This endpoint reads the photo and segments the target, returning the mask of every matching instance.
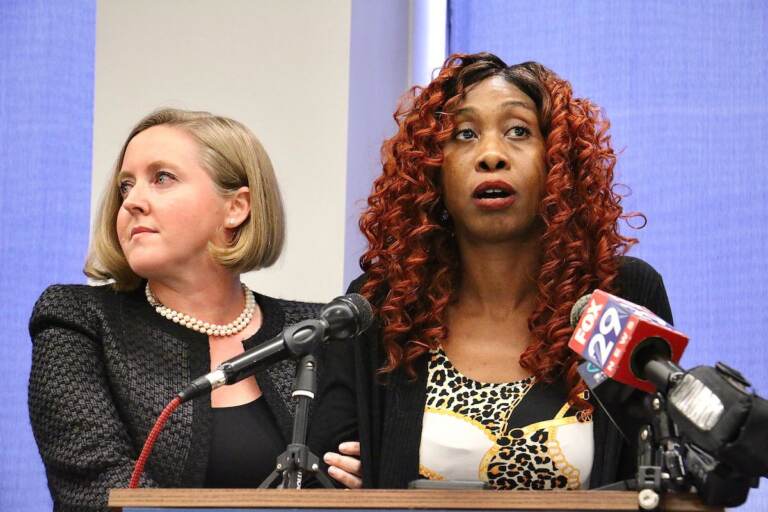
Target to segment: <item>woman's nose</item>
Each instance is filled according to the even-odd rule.
[[[147,213],[148,209],[148,203],[145,196],[145,192],[140,184],[138,183],[133,185],[123,198],[122,207],[131,213]]]
[[[509,160],[499,148],[494,145],[489,144],[481,150],[481,152],[476,161],[475,167],[478,172],[489,172],[507,169],[509,168]]]

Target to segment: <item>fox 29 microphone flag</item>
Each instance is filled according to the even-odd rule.
[[[650,339],[663,340],[669,348],[669,360],[677,364],[688,342],[687,336],[673,329],[671,325],[645,308],[600,290],[596,290],[592,293],[588,303],[582,312],[568,346],[583,357],[587,361],[578,370],[590,388],[601,383],[606,377],[651,393],[655,391],[654,385],[638,376],[638,369],[633,368],[633,352]]]

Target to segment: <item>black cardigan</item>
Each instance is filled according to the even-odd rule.
[[[32,363],[29,385],[29,408],[32,427],[46,470],[55,510],[106,510],[107,489],[127,486],[136,459],[153,424],[165,405],[191,380],[210,371],[210,361],[208,337],[172,322],[157,314],[144,297],[143,287],[128,293],[115,292],[108,286],[56,285],[47,289],[35,305],[29,327],[33,342]],[[204,484],[210,443],[212,414],[209,395],[181,405],[171,417],[157,441],[140,483],[141,487],[199,487]],[[296,363],[290,360],[277,363],[255,374],[263,395],[286,439],[290,439],[293,411],[290,397]],[[261,329],[243,344],[247,349],[276,335],[286,326],[317,314],[320,305],[282,300],[256,295],[264,317]]]
[[[361,442],[364,487],[405,488],[409,482],[418,478],[419,451],[426,395],[427,355],[416,363],[417,379],[410,379],[403,370],[392,372],[385,384],[375,371],[384,363],[384,355],[380,341],[380,325],[375,323],[365,333],[350,342],[330,344],[321,363],[325,377],[321,382],[321,389],[313,420],[312,444],[317,453],[335,449],[339,442],[358,438]],[[594,488],[633,475],[636,464],[634,447],[627,445],[601,408],[596,404],[593,427],[595,451],[589,487]],[[661,277],[651,266],[639,259],[624,257],[616,284],[618,294],[628,300],[646,307],[671,323],[672,315]],[[643,394],[612,382],[605,382],[597,390],[600,399],[633,444],[644,414],[641,402]],[[356,292],[361,288],[365,278],[361,276],[352,283],[349,292]]]

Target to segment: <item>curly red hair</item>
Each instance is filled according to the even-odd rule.
[[[533,340],[521,356],[520,364],[545,383],[563,377],[569,389],[569,400],[586,411],[592,408],[579,394],[586,389],[576,369],[581,359],[566,346],[572,331],[569,321],[570,308],[578,298],[596,288],[611,291],[618,273],[619,259],[637,240],[621,236],[616,222],[622,217],[621,196],[613,190],[613,170],[616,160],[607,131],[610,124],[591,101],[574,97],[570,84],[539,63],[530,62],[509,66],[493,54],[450,55],[436,78],[424,88],[413,87],[394,114],[399,131],[382,145],[383,172],[375,181],[359,226],[370,243],[360,262],[368,278],[360,292],[372,302],[382,322],[383,342],[387,357],[382,372],[387,373],[401,366],[414,376],[414,361],[446,339],[445,311],[454,297],[460,269],[457,246],[448,226],[440,218],[442,207],[440,176],[443,144],[453,136],[453,111],[470,86],[492,76],[502,76],[530,96],[537,106],[540,127],[546,142],[546,182],[539,213],[544,225],[541,241],[541,264],[536,277],[538,293],[535,309],[528,321]]]

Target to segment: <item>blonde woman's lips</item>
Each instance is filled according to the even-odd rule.
[[[157,231],[147,227],[141,226],[136,226],[138,227],[134,227],[131,231],[131,238],[133,238],[137,235],[139,235],[147,233],[156,233]]]

